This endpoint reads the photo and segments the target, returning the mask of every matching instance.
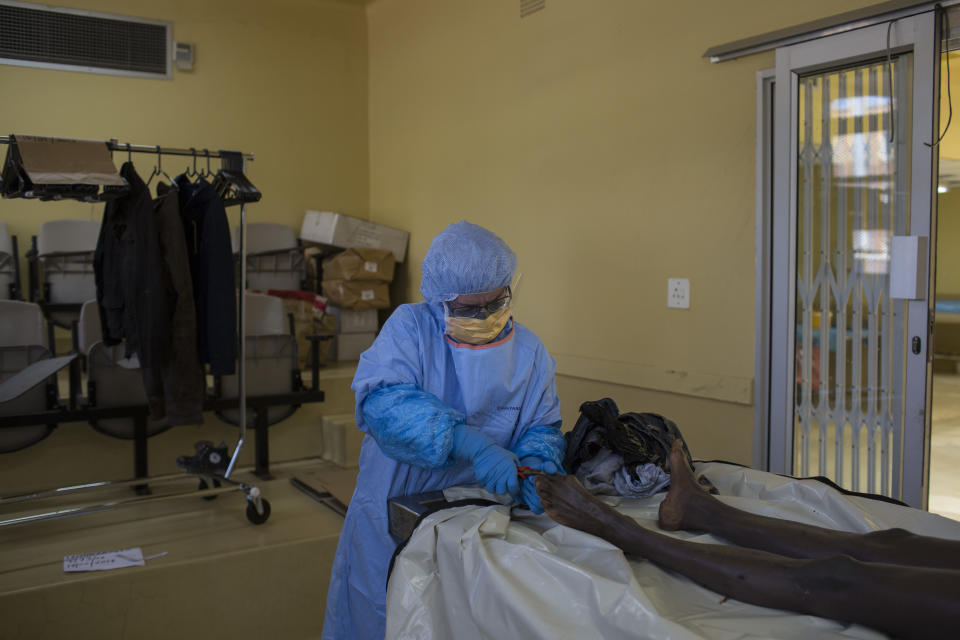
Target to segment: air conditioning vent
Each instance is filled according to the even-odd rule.
[[[5,0],[0,0],[0,63],[15,65],[145,77],[170,78],[170,61],[171,23],[166,22],[24,3]]]
[[[546,0],[520,0],[520,13],[522,19],[532,14],[545,8]]]

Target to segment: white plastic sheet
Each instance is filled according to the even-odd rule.
[[[880,638],[884,636],[865,627],[746,604],[726,598],[640,558],[627,559],[619,549],[597,537],[553,523],[547,516],[511,515],[507,506],[449,508],[425,519],[398,556],[387,589],[387,639],[482,638],[562,639],[567,638],[735,639],[760,638]],[[856,532],[901,527],[923,535],[960,539],[960,523],[928,513],[871,499],[845,495],[818,481],[793,479],[721,463],[701,463],[696,466],[720,489],[721,499],[741,509],[770,516]],[[656,529],[657,509],[664,494],[645,499],[606,500],[647,527]],[[679,532],[667,534],[712,544],[721,542],[711,536]]]

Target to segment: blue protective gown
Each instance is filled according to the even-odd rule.
[[[466,423],[493,438],[500,445],[514,451],[530,427],[561,426],[560,406],[555,387],[555,362],[536,335],[515,321],[491,344],[476,346],[457,343],[445,336],[442,307],[425,303],[402,305],[388,319],[372,347],[362,355],[352,387],[356,395],[356,423],[366,434],[362,444],[357,485],[343,526],[333,566],[322,638],[329,640],[384,638],[387,571],[396,543],[388,531],[387,498],[438,490],[455,485],[476,483],[470,462],[457,462],[438,471],[403,463],[385,455],[365,422],[360,408],[369,393],[383,387],[398,384],[415,384],[466,416]],[[520,447],[526,450],[530,439]]]

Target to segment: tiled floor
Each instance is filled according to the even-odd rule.
[[[938,374],[934,376],[933,391],[929,510],[960,521],[960,374]]]

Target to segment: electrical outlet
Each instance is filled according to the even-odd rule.
[[[673,308],[690,309],[690,286],[689,279],[685,278],[670,278],[668,281],[668,308]]]

